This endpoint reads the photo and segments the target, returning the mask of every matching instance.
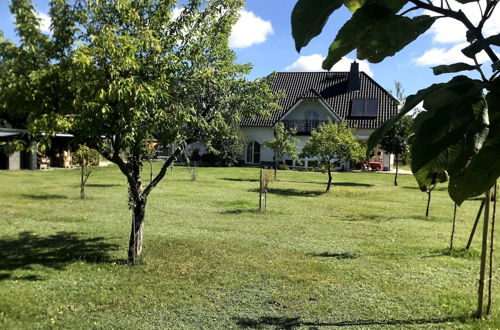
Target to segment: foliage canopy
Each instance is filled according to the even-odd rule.
[[[414,124],[415,138],[412,150],[412,170],[421,188],[425,190],[432,185],[432,178],[445,170],[450,176],[449,193],[453,200],[459,204],[465,200],[483,193],[492,186],[500,174],[500,62],[493,48],[500,45],[500,35],[485,37],[483,33],[484,25],[498,5],[498,1],[482,2],[478,0],[457,1],[452,9],[448,1],[426,1],[416,0],[378,1],[374,0],[348,1],[298,0],[292,15],[292,30],[297,50],[307,45],[311,39],[320,34],[328,18],[344,5],[352,12],[352,16],[340,30],[331,45],[323,67],[329,69],[344,56],[356,49],[358,58],[377,63],[401,50],[430,28],[435,21],[444,17],[455,19],[466,27],[469,45],[461,51],[476,65],[462,63],[433,67],[434,74],[451,73],[474,70],[478,72],[481,78],[475,79],[459,74],[446,83],[439,83],[423,89],[408,97],[404,106],[398,115],[390,119],[371,135],[368,145],[368,153],[377,144],[388,130],[405,115],[423,101],[425,111],[418,115]],[[468,3],[475,3],[480,7],[481,19],[474,25],[459,7]],[[492,62],[492,75],[488,78],[477,61],[477,54],[484,51]],[[433,16],[412,13],[422,9],[433,12]]]
[[[44,131],[47,137],[61,131],[74,133],[76,141],[97,150],[106,158],[118,166],[127,179],[130,195],[130,207],[133,211],[131,245],[129,260],[134,261],[141,251],[144,212],[149,194],[165,175],[168,167],[182,152],[187,143],[198,141],[209,144],[213,136],[238,122],[245,116],[264,115],[273,108],[274,96],[265,79],[250,81],[244,78],[252,66],[234,63],[235,55],[228,47],[229,34],[243,4],[241,0],[188,1],[176,17],[174,11],[177,1],[120,0],[114,1],[89,0],[83,1],[51,0],[52,36],[42,34],[31,0],[13,0],[11,6],[20,40],[19,45],[0,39],[0,108],[29,116],[29,128],[35,136]],[[147,141],[156,140],[164,145],[174,143],[178,146],[153,180],[143,187],[141,178],[142,162],[148,152]]]
[[[349,128],[345,122],[337,123],[331,121],[318,127],[318,129],[311,132],[311,138],[308,139],[302,150],[301,157],[317,158],[320,165],[327,170],[329,178],[326,191],[329,191],[331,183],[331,173],[335,166],[335,161],[357,161],[363,159],[363,153],[361,147],[353,133],[353,129]]]
[[[274,163],[275,177],[277,172],[278,162],[283,160],[285,156],[289,157],[293,160],[298,160],[299,157],[297,144],[296,144],[299,140],[293,136],[296,134],[296,129],[294,128],[287,130],[283,122],[279,122],[276,127],[274,131],[274,138],[267,140],[264,144],[266,148],[273,150],[274,154]]]

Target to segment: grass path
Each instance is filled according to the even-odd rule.
[[[199,180],[191,182],[186,168],[176,167],[151,195],[147,209],[145,233],[145,254],[141,265],[125,266],[130,222],[125,181],[114,165],[97,170],[90,179],[85,202],[79,200],[78,171],[0,172],[0,315],[0,329],[36,328],[142,328],[279,328],[286,329],[305,328],[496,328],[500,327],[500,295],[495,287],[493,317],[479,323],[469,318],[474,309],[479,263],[479,235],[470,251],[447,254],[453,208],[444,186],[435,190],[429,219],[424,218],[426,195],[418,190],[412,176],[400,175],[398,187],[393,187],[393,176],[374,173],[335,173],[332,193],[324,195],[326,177],[320,173],[279,171],[279,181],[272,184],[266,215],[256,212],[258,197],[258,170],[251,168],[199,168]],[[464,247],[480,201],[470,200],[459,209],[455,247]]]

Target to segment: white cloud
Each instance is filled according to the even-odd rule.
[[[307,56],[301,56],[292,64],[285,68],[286,71],[299,72],[303,72],[326,71],[322,69],[322,62],[324,61],[325,57],[320,54],[314,54]],[[340,61],[335,64],[330,71],[343,71],[345,72],[350,70],[350,67],[353,60],[344,56]],[[369,65],[368,61],[359,61],[360,70],[372,77],[374,74]]]
[[[443,48],[433,48],[427,51],[421,56],[413,60],[417,65],[422,66],[426,66],[446,64],[452,64],[458,62],[463,62],[471,64],[475,64],[473,60],[465,56],[461,51],[464,48],[469,44],[467,43],[461,43],[456,45],[449,49]],[[485,52],[478,53],[477,59],[479,63],[483,63],[488,61],[489,59]]]
[[[448,18],[440,18],[432,26],[428,33],[433,34],[433,41],[436,43],[451,43],[466,42],[466,29],[463,24],[454,19]],[[450,5],[453,10],[462,10],[466,16],[470,19],[473,24],[477,25],[481,18],[481,13],[476,2],[465,4],[461,4],[454,0],[449,0]],[[483,35],[488,36],[499,33],[500,33],[500,11],[496,9],[483,28]],[[486,0],[482,0],[480,1],[483,11],[486,6]],[[435,16],[438,14],[425,10],[424,14]],[[442,0],[433,0],[433,3],[439,6]]]
[[[461,50],[467,46],[466,33],[467,30],[461,22],[450,18],[439,18],[433,25],[426,34],[432,35],[432,39],[435,44],[447,44],[447,46],[435,46],[423,53],[420,57],[413,59],[413,62],[419,66],[428,66],[444,64],[450,64],[458,62],[462,62],[474,64],[473,60],[463,55]],[[477,3],[460,4],[455,0],[448,0],[449,4],[454,11],[462,10],[474,25],[477,25],[481,19],[481,12]],[[488,36],[495,34],[500,33],[500,11],[497,9],[483,27],[483,35]],[[488,57],[483,51],[477,55],[478,62],[483,63],[489,61]],[[483,10],[486,6],[486,0],[479,0]],[[440,6],[442,0],[431,0],[435,5]],[[438,14],[425,10],[424,14],[435,16]]]
[[[266,21],[256,15],[252,12],[242,9],[240,13],[240,17],[235,25],[233,26],[232,33],[229,40],[229,46],[232,48],[245,48],[266,41],[268,36],[274,33],[272,25],[270,21]]]
[[[50,27],[51,23],[51,19],[50,16],[42,12],[37,11],[36,13],[36,17],[39,19],[40,23],[40,28],[41,32],[49,34],[50,33],[51,33]]]

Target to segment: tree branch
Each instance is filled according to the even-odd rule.
[[[480,73],[481,77],[483,80],[483,81],[487,82],[488,80],[484,74],[477,60],[477,58],[475,55],[473,59],[476,65],[476,70]]]
[[[129,185],[131,189],[130,190],[134,198],[135,199],[139,199],[140,197],[136,189],[135,190],[136,185],[136,181],[135,180],[130,174],[127,167],[126,163],[119,156],[117,151],[115,151],[112,156],[107,153],[101,153],[107,160],[117,165],[122,173],[126,176]]]
[[[443,15],[447,17],[452,18],[459,21],[466,26],[466,28],[474,34],[479,41],[485,40],[482,34],[481,29],[476,28],[463,12],[460,9],[458,12],[449,9],[443,8],[424,2],[420,0],[410,0],[410,2],[423,9],[426,9]],[[495,62],[499,60],[497,56],[491,48],[490,45],[484,49],[487,54],[492,61]],[[493,9],[498,1],[493,1],[487,4],[492,4]]]
[[[184,149],[185,144],[184,143],[180,145],[179,145],[175,151],[173,153],[167,160],[163,165],[161,169],[157,175],[147,186],[144,190],[143,194],[146,198],[150,193],[156,186],[164,177],[166,174],[168,167],[174,162]]]

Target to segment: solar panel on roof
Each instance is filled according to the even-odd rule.
[[[377,116],[378,108],[378,99],[357,98],[352,100],[352,104],[351,115],[353,117],[375,117]]]
[[[319,93],[318,98],[322,98],[325,103],[342,119],[346,119],[350,127],[373,129],[378,127],[385,121],[397,113],[397,106],[393,98],[379,85],[364,73],[360,73],[361,89],[355,92],[347,92],[347,72],[288,72],[284,73],[277,73],[272,85],[272,89],[277,92],[282,92],[286,96],[279,100],[280,110],[272,111],[270,117],[245,118],[241,126],[254,126],[271,127],[292,107],[301,99],[309,97],[308,93],[312,88]],[[365,99],[363,113],[353,114],[353,99]]]
[[[365,116],[375,117],[377,116],[378,108],[378,99],[366,99],[365,114]]]
[[[365,108],[365,99],[361,99],[357,98],[359,99],[353,99],[352,102],[352,107],[351,116],[356,116],[356,117],[360,116],[364,116]]]

